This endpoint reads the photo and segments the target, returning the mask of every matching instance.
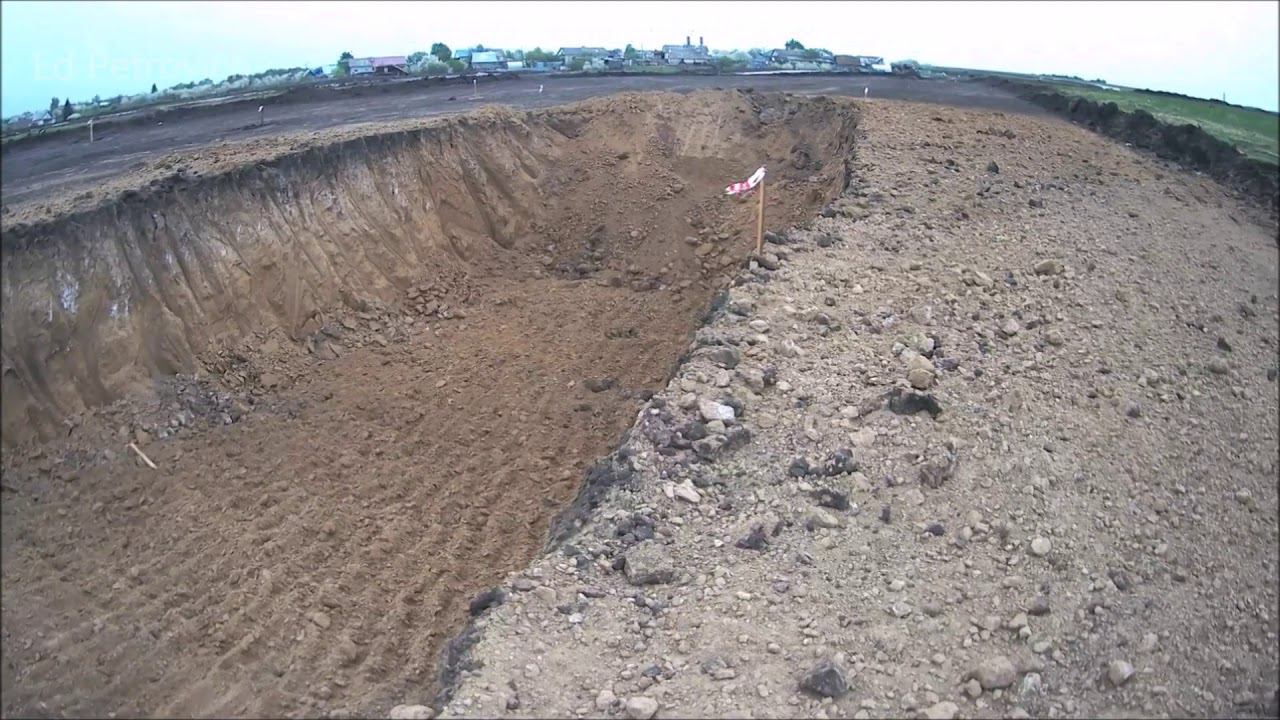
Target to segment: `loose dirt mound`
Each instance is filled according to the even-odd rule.
[[[417,128],[315,144],[247,167],[166,184],[73,216],[5,228],[3,294],[4,417],[3,590],[4,714],[291,715],[381,711],[392,699],[430,692],[437,650],[461,625],[472,597],[530,559],[543,543],[549,518],[575,495],[581,476],[632,421],[638,401],[660,387],[727,269],[737,268],[750,249],[754,204],[726,199],[721,187],[767,162],[771,219],[784,224],[805,217],[844,188],[855,120],[850,104],[742,93],[616,97],[534,114],[491,111]],[[132,440],[159,468],[144,468],[125,445]]]

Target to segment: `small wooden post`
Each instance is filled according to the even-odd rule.
[[[89,141],[91,144],[94,140],[94,132],[93,127],[94,123],[94,119],[90,118],[88,122],[89,134]]]
[[[761,254],[763,242],[764,210],[765,204],[765,180],[762,178],[759,185],[759,199],[757,225],[756,254]]]

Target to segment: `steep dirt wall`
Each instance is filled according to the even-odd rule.
[[[532,114],[490,110],[411,131],[375,134],[312,148],[209,177],[173,181],[132,193],[95,209],[45,222],[6,228],[3,239],[3,431],[6,444],[57,433],[65,416],[148,387],[153,377],[199,369],[201,352],[262,329],[279,328],[296,341],[318,330],[320,311],[343,303],[358,310],[370,299],[390,301],[415,282],[467,272],[509,273],[550,239],[562,255],[592,231],[606,228],[611,201],[625,207],[625,197],[610,197],[611,177],[691,186],[686,198],[716,199],[715,188],[760,157],[777,157],[809,204],[839,190],[844,171],[838,160],[824,166],[814,148],[848,154],[854,122],[850,106],[823,99],[803,101],[741,93],[698,93],[691,95],[620,96]],[[673,224],[660,242],[681,242]]]

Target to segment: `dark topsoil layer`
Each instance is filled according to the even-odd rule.
[[[1008,90],[1033,103],[1105,135],[1155,153],[1159,157],[1207,174],[1265,207],[1275,214],[1279,200],[1277,196],[1280,180],[1277,165],[1245,156],[1233,145],[1214,137],[1194,124],[1176,125],[1160,121],[1145,110],[1123,111],[1113,102],[1101,103],[1046,90],[1036,85],[1005,80],[991,80],[992,84]]]

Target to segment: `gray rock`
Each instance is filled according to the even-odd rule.
[[[911,368],[907,374],[907,380],[912,387],[919,390],[926,390],[933,386],[935,376],[932,371],[919,368]]]
[[[645,541],[632,548],[626,555],[625,573],[629,583],[633,585],[660,584],[671,582],[675,576],[674,564],[667,551],[663,546],[653,541]]]
[[[841,522],[839,518],[828,510],[819,508],[812,511],[811,518],[813,525],[817,527],[828,528],[837,528],[841,526]]]
[[[720,367],[727,369],[735,369],[741,360],[741,353],[735,348],[731,346],[719,346],[710,351],[708,356],[713,363]]]
[[[830,477],[855,472],[858,468],[858,463],[851,450],[847,448],[842,448],[833,452],[824,462],[823,471],[825,475]]]
[[[1050,605],[1047,597],[1040,595],[1033,599],[1027,610],[1029,616],[1037,617],[1049,614],[1050,610]]]
[[[728,306],[729,312],[735,315],[746,317],[754,313],[756,308],[755,302],[749,298],[743,297],[741,298],[735,298],[729,301]]]
[[[1043,694],[1044,690],[1042,676],[1038,673],[1032,672],[1024,676],[1019,685],[1018,691],[1021,696],[1026,697],[1035,697]]]
[[[779,257],[772,253],[762,253],[755,258],[759,265],[768,270],[774,271],[779,269],[781,263]]]
[[[1048,554],[1052,548],[1052,543],[1048,538],[1040,537],[1035,537],[1030,544],[1030,552],[1037,557],[1042,557]]]
[[[1118,687],[1126,683],[1134,674],[1134,669],[1131,664],[1121,659],[1111,661],[1108,666],[1107,675],[1108,679],[1113,686]]]
[[[604,712],[610,709],[618,700],[612,690],[606,688],[600,691],[595,699],[594,704],[595,708],[600,712]]]
[[[838,698],[844,695],[848,690],[848,684],[845,672],[838,664],[831,660],[823,660],[804,675],[800,682],[801,689],[822,697]]]
[[[761,370],[752,368],[740,368],[736,369],[736,375],[748,388],[757,393],[763,393],[766,387],[764,374]]]
[[[1061,274],[1064,270],[1064,266],[1062,262],[1054,259],[1048,259],[1038,262],[1034,267],[1034,272],[1038,275],[1056,275]]]
[[[658,708],[658,703],[656,699],[646,696],[635,696],[628,699],[625,706],[627,717],[633,720],[648,720],[656,715]]]
[[[1208,364],[1208,368],[1211,373],[1222,375],[1228,374],[1230,369],[1228,364],[1225,359],[1218,357],[1213,357]]]
[[[423,705],[398,705],[390,709],[388,716],[391,720],[430,720],[433,716],[433,711],[430,707]]]
[[[708,399],[698,400],[698,408],[699,414],[703,421],[708,422],[715,420],[719,420],[728,422],[735,419],[735,413],[732,407]]]
[[[711,460],[720,454],[729,445],[727,436],[718,434],[714,434],[698,440],[692,443],[692,448],[697,455],[706,460]]]
[[[1014,336],[1022,329],[1020,325],[1015,318],[1009,318],[999,326],[998,331],[1001,336],[1007,338]]]
[[[970,669],[964,678],[976,680],[982,689],[991,690],[1009,687],[1017,680],[1017,673],[1013,664],[1007,656],[999,655],[983,659]]]
[[[948,701],[941,701],[923,710],[926,720],[953,720],[959,711],[959,707],[956,703]]]
[[[1124,405],[1124,413],[1127,417],[1134,418],[1140,418],[1142,415],[1142,410],[1141,406],[1137,401],[1131,400],[1127,400]]]

